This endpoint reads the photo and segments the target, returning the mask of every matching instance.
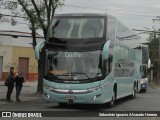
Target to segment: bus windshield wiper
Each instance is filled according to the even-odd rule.
[[[77,74],[81,75],[85,75],[89,80],[91,78],[85,73],[73,72],[69,73],[63,74],[56,74],[58,75],[53,74],[49,76],[48,77],[52,78],[60,76],[76,76]]]
[[[59,74],[53,76],[74,76],[76,75],[70,74],[60,74],[58,75]]]
[[[71,72],[72,75],[76,74],[80,74],[85,75],[89,80],[90,78],[86,73],[76,72]]]
[[[99,77],[100,74],[103,74],[101,73],[97,73],[95,77],[95,78]],[[103,75],[101,75],[101,76],[102,76]]]
[[[49,75],[45,75],[47,76],[45,77],[52,78],[60,76],[71,76],[71,74],[51,74]],[[73,75],[72,74],[72,76],[73,76]]]

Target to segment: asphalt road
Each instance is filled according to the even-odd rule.
[[[150,87],[149,87],[146,93],[139,93],[137,94],[135,99],[131,99],[128,97],[118,100],[116,102],[115,106],[112,108],[105,107],[104,105],[68,105],[64,107],[57,106],[59,105],[55,103],[45,103],[42,99],[29,101],[25,101],[21,103],[13,103],[0,105],[0,111],[62,111],[62,115],[63,113],[63,111],[72,111],[87,112],[92,110],[103,111],[105,112],[110,111],[160,111],[160,89],[154,89]],[[138,120],[160,120],[160,118],[152,117],[127,117],[123,118],[109,117],[86,117],[88,118],[80,117],[76,117],[72,118],[68,117],[65,117],[65,118],[65,120],[75,119],[77,120],[84,119],[91,120],[89,119],[96,120]],[[58,119],[59,120],[64,119],[64,118],[60,117],[57,118],[55,117],[51,119],[54,120]],[[38,120],[42,119],[40,118],[38,118]],[[46,118],[49,119],[51,118]]]

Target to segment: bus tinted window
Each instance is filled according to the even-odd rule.
[[[80,52],[54,52],[48,51],[47,56],[47,63],[46,70],[48,70],[46,74],[46,76],[49,72],[49,75],[54,75],[51,77],[58,79],[70,79],[74,77],[77,80],[85,79],[89,79],[97,77],[101,77],[102,75],[102,67],[101,62],[102,64],[100,57],[101,52],[99,51]],[[57,77],[54,77],[55,76]]]
[[[61,38],[100,38],[104,37],[104,18],[73,18],[55,18],[51,28],[52,29],[50,33],[50,37]]]

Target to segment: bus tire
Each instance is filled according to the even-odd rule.
[[[132,99],[134,99],[136,96],[136,91],[137,87],[136,84],[134,84],[131,96],[129,97]]]
[[[112,108],[114,106],[116,98],[115,90],[114,90],[112,95],[112,99],[108,104],[109,108]]]
[[[137,86],[136,90],[137,94],[139,92],[138,85],[138,80],[136,86]]]

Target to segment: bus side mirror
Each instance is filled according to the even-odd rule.
[[[104,60],[107,59],[108,59],[109,51],[109,47],[111,43],[110,41],[107,41],[104,45],[103,47],[102,54]]]
[[[38,61],[40,57],[41,48],[42,49],[45,43],[45,41],[42,41],[38,43],[35,48],[35,57]]]

